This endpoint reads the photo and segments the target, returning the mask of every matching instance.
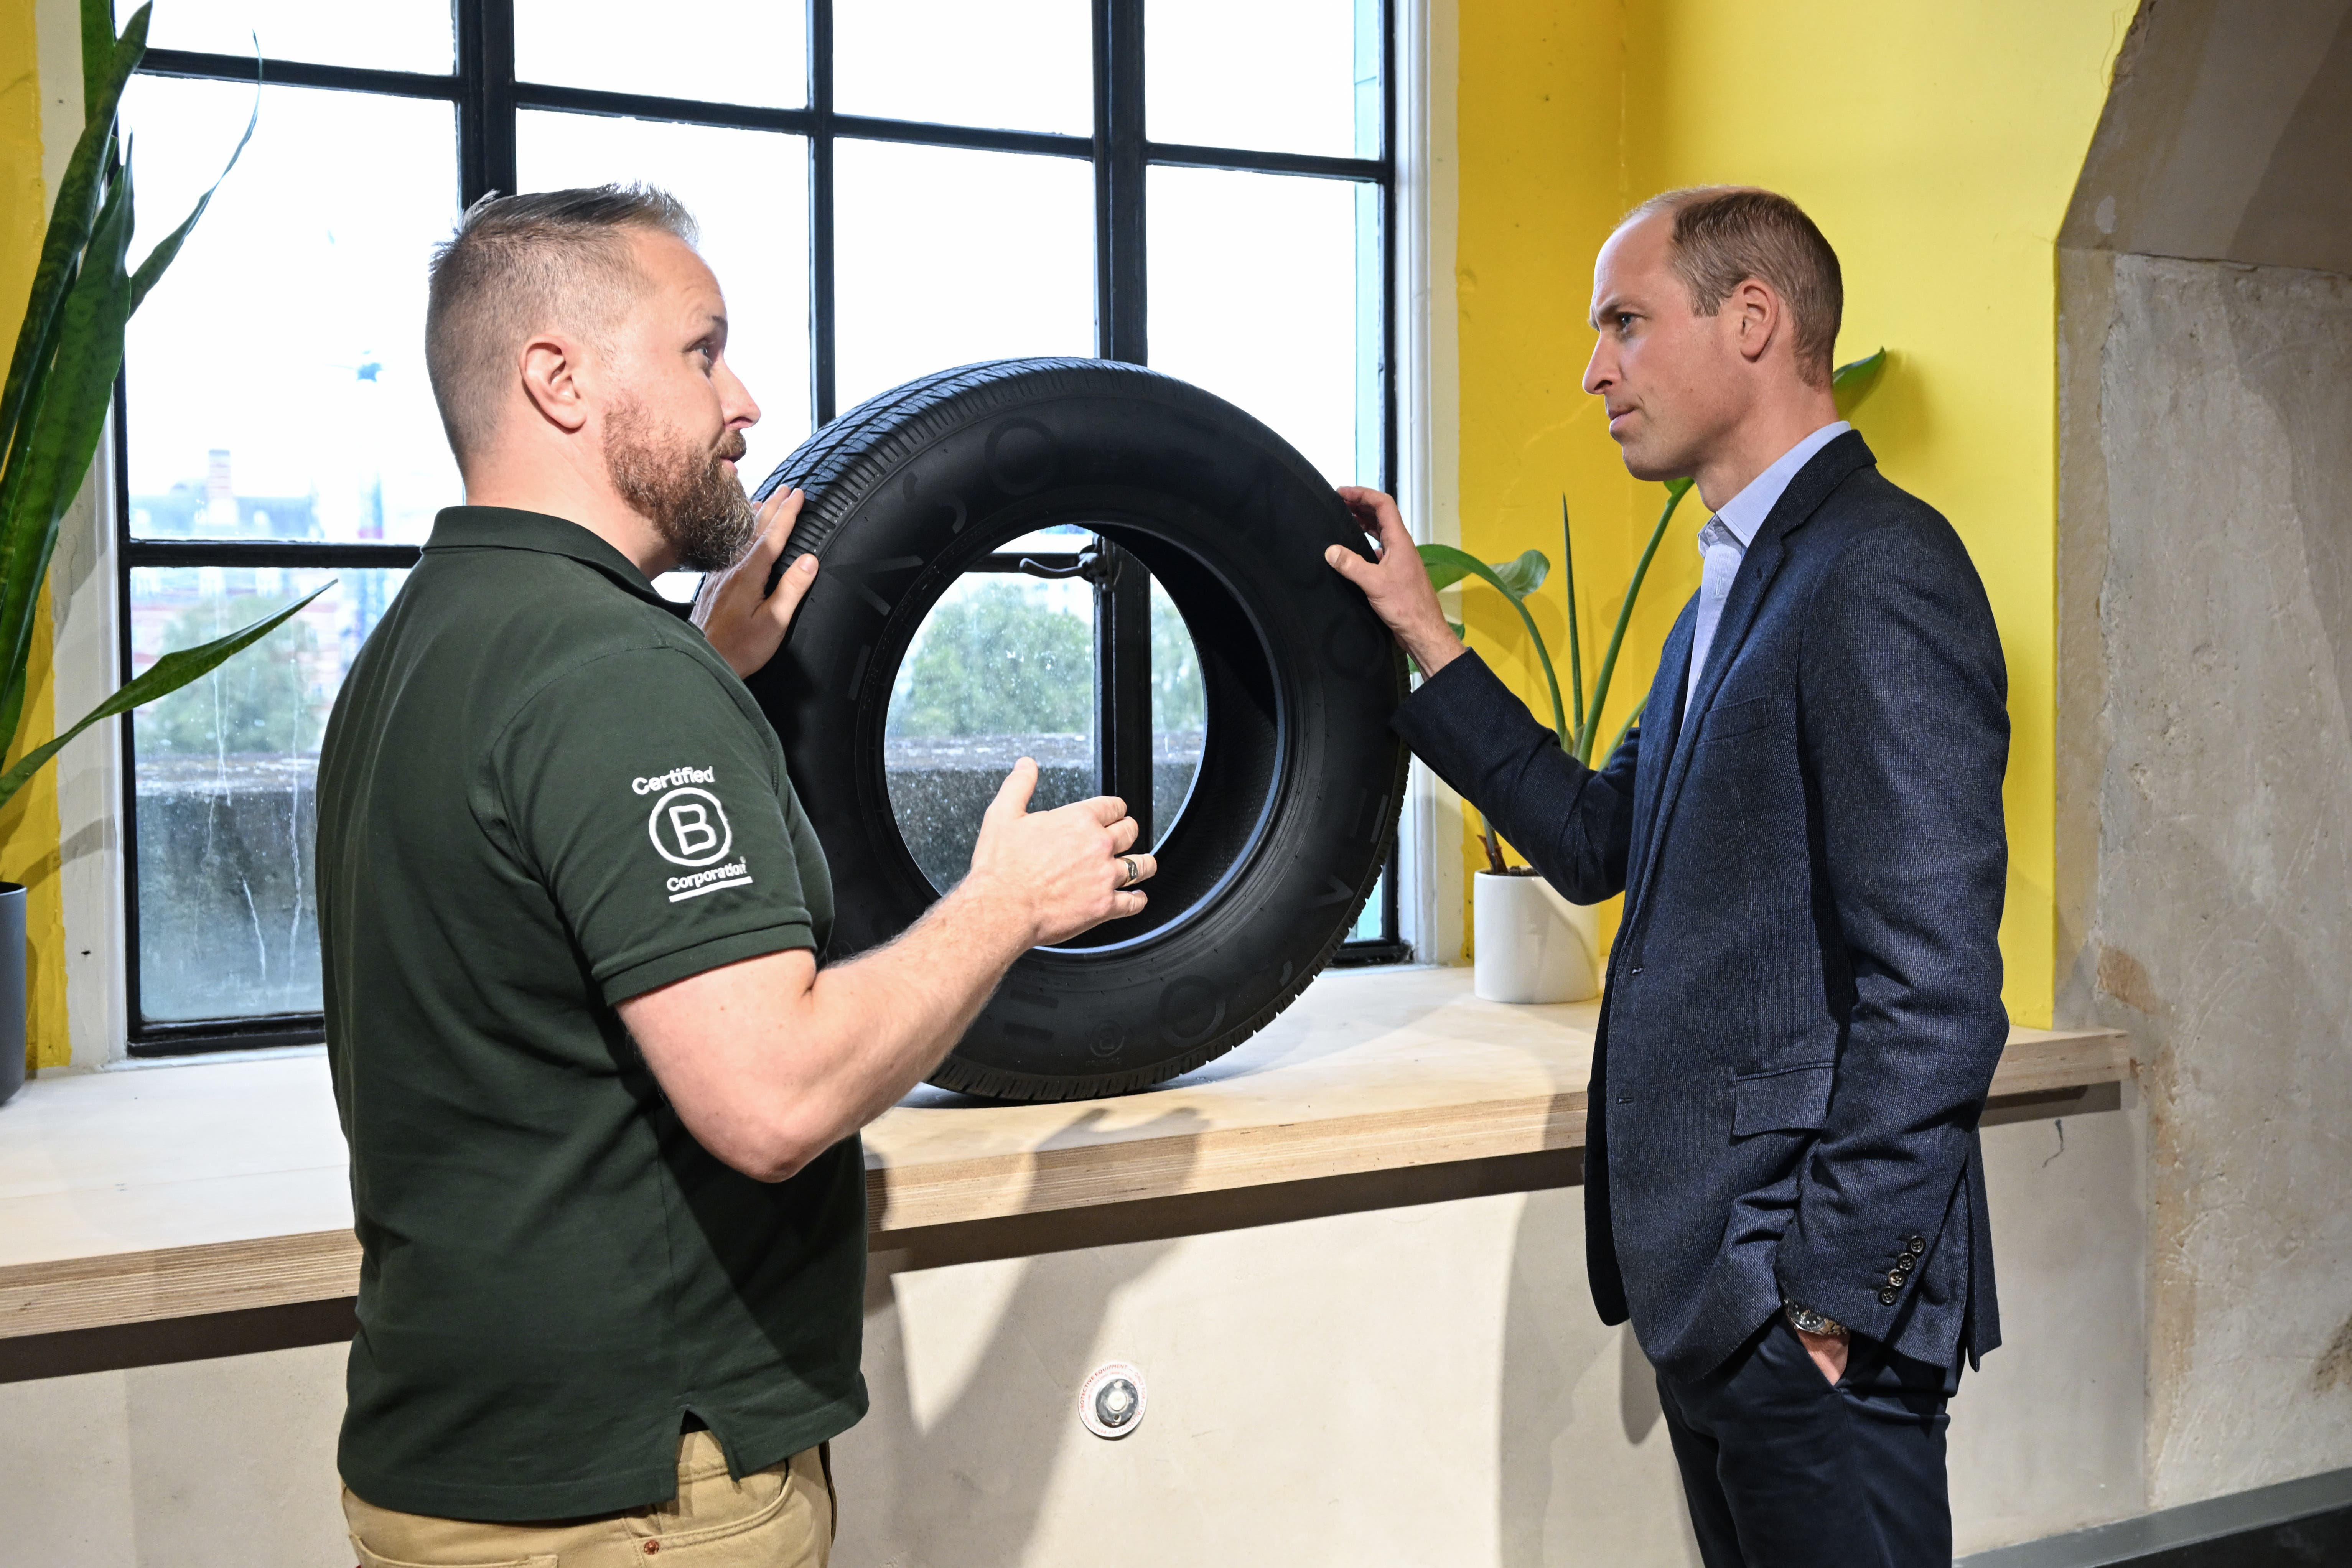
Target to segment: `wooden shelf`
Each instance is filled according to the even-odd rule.
[[[983,1106],[926,1088],[884,1116],[866,1134],[869,1213],[876,1246],[918,1228],[1581,1147],[1596,1003],[1523,1008],[1477,1001],[1464,968],[1331,972],[1265,1033],[1223,1060],[1159,1089],[1114,1100],[1038,1106]],[[336,1299],[355,1292],[359,1253],[352,1235],[344,1152],[323,1058],[316,1055],[39,1079],[0,1111],[0,1339]],[[2112,1032],[2014,1030],[1993,1087],[2002,1096],[2121,1082],[2132,1073],[2126,1040]]]

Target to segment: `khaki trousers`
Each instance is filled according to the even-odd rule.
[[[677,1495],[670,1501],[612,1515],[541,1524],[473,1522],[415,1515],[377,1508],[343,1489],[342,1505],[360,1568],[825,1568],[836,1520],[828,1455],[813,1448],[737,1481],[730,1478],[722,1450],[709,1431],[693,1431],[680,1437]]]

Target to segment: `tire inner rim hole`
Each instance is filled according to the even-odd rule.
[[[1144,696],[1151,741],[1149,848],[1163,847],[1177,832],[1200,779],[1210,724],[1209,698],[1192,631],[1170,588],[1131,554],[1110,565],[1103,532],[1081,523],[1062,523],[1021,533],[985,552],[930,602],[897,663],[883,731],[883,776],[898,833],[915,866],[936,891],[950,889],[967,872],[983,814],[1018,757],[1032,756],[1041,771],[1031,810],[1050,809],[1104,792],[1103,685],[1114,616],[1139,603],[1134,594],[1113,605],[1118,572],[1148,576],[1148,679],[1130,673],[1113,698]]]

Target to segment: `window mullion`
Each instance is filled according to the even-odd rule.
[[[1093,0],[1097,356],[1138,364],[1146,363],[1148,351],[1144,215],[1143,0]],[[1139,828],[1139,847],[1148,850],[1155,841],[1151,808],[1153,731],[1150,576],[1140,561],[1106,539],[1097,542],[1106,571],[1097,581],[1095,626],[1097,788],[1124,800]]]
[[[810,312],[812,399],[814,424],[822,427],[836,415],[836,365],[835,148],[832,0],[807,0],[807,97],[812,121],[809,145]]]
[[[1099,791],[1121,798],[1139,826],[1138,848],[1148,851],[1155,842],[1151,806],[1154,734],[1150,636],[1150,576],[1140,560],[1106,539],[1097,544],[1105,566],[1096,587],[1096,751]]]
[[[514,52],[513,0],[453,0],[457,42],[458,128],[461,205],[469,206],[492,191],[512,194],[518,185]]]
[[[1094,0],[1097,209],[1097,355],[1139,364],[1148,361],[1145,226],[1144,0]]]

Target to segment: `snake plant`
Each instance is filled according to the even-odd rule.
[[[85,121],[58,192],[0,404],[0,747],[13,746],[23,721],[38,597],[47,574],[61,521],[94,458],[121,363],[126,323],[179,252],[210,199],[211,192],[132,268],[128,259],[133,226],[132,180],[116,132],[122,91],[145,52],[150,7],[142,5],[117,37],[108,0],[81,0]],[[198,647],[171,652],[54,738],[29,750],[0,777],[0,805],[5,805],[46,763],[83,730],[195,681],[282,624],[310,602],[307,598],[235,633]],[[232,168],[246,144],[242,139],[228,161]]]

